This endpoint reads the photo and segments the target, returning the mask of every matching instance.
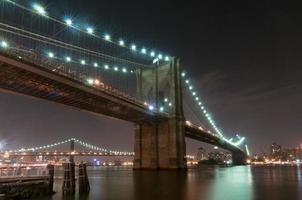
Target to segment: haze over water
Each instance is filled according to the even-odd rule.
[[[96,199],[105,200],[168,200],[259,200],[298,200],[302,199],[302,166],[276,166],[272,167],[266,166],[247,166],[225,167],[204,166],[201,168],[189,168],[186,172],[180,171],[133,171],[132,168],[118,167],[102,168],[96,167],[88,169],[88,174],[90,178],[90,183],[91,189],[89,195],[79,195],[78,193],[73,197],[65,197],[65,199],[80,200]],[[40,200],[58,200],[63,199],[61,188],[63,171],[60,169],[56,171],[56,177],[54,189],[57,193],[51,197],[37,198]]]

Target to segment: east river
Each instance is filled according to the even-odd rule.
[[[266,166],[246,166],[226,167],[204,166],[200,168],[191,168],[184,172],[180,171],[134,171],[129,167],[89,167],[88,171],[91,189],[88,195],[80,195],[77,193],[73,196],[63,196],[61,191],[63,171],[58,168],[55,173],[55,182],[54,189],[56,192],[52,197],[37,198],[40,200],[59,200],[63,199],[80,200],[171,200],[252,200],[256,199],[271,200],[302,200],[302,166],[276,166],[272,167]]]

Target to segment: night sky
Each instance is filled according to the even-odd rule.
[[[164,1],[115,1],[91,0],[87,1],[79,0],[50,0],[46,2],[48,12],[57,16],[71,14],[86,20],[98,29],[111,34],[113,38],[123,37],[130,41],[135,41],[148,47],[155,47],[176,56],[181,58],[183,66],[191,74],[208,109],[217,123],[224,131],[226,135],[232,136],[238,133],[246,137],[252,152],[256,153],[268,150],[268,146],[273,142],[279,143],[286,147],[295,147],[302,143],[302,55],[302,14],[299,6],[287,1],[270,1],[266,0],[258,1],[217,1],[209,0],[192,2],[184,1],[180,3]],[[5,148],[14,148],[20,145],[29,146],[33,144],[44,144],[71,137],[77,137],[97,145],[120,150],[133,150],[133,125],[129,123],[94,115],[56,104],[26,97],[0,93],[0,139],[6,143]],[[195,153],[198,147],[205,144],[189,140],[187,144],[189,153]]]

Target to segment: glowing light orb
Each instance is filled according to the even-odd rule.
[[[126,43],[122,40],[120,40],[119,43],[120,46],[124,46],[125,44]]]
[[[107,34],[104,36],[105,40],[110,41],[111,40],[111,36]]]
[[[131,50],[136,51],[136,45],[131,45]]]
[[[5,41],[1,41],[1,47],[3,48],[7,48],[8,47],[8,43]]]
[[[46,15],[46,11],[41,5],[37,4],[33,4],[33,8],[38,14],[42,15]]]
[[[53,52],[49,52],[48,55],[48,57],[53,58],[54,57],[54,53]]]
[[[66,57],[66,61],[69,62],[71,62],[71,57]]]
[[[88,34],[93,34],[94,33],[94,29],[91,27],[87,27],[86,30]]]

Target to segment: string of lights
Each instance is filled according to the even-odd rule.
[[[88,49],[70,44],[51,38],[50,38],[28,31],[6,24],[0,22],[0,25],[10,29],[12,30],[3,29],[5,28],[0,28],[1,31],[7,32],[11,34],[30,39],[36,41],[40,42],[65,49],[78,52],[82,52],[88,55],[94,56],[96,57],[114,60],[117,62],[121,62],[126,63],[130,65],[133,65],[141,67],[149,67],[149,66],[131,61],[119,58],[118,58]],[[21,34],[17,32],[25,33],[27,34]]]
[[[206,108],[204,104],[201,100],[201,98],[195,89],[195,88],[192,83],[192,81],[188,78],[186,77],[186,73],[182,71],[181,75],[184,80],[185,85],[192,97],[196,103],[202,114],[208,121],[209,123],[218,135],[220,137],[227,142],[235,146],[239,146],[240,145],[244,142],[245,138],[246,137],[240,137],[238,141],[234,142],[233,141],[232,139],[228,139],[224,136],[223,132],[219,129],[208,110]],[[189,126],[191,123],[192,122],[186,121],[186,122]],[[211,133],[211,131],[209,131],[207,132]]]
[[[68,143],[69,143],[72,141],[86,148],[93,150],[111,154],[116,155],[127,155],[131,156],[134,155],[134,152],[120,151],[110,150],[100,147],[87,143],[75,138],[71,138],[62,141],[46,145],[33,147],[29,148],[23,148],[14,150],[10,150],[2,151],[3,152],[33,152],[37,151],[51,148]]]
[[[91,26],[82,26],[79,24],[76,25],[74,21],[71,17],[64,17],[62,21],[56,18],[49,15],[49,14],[43,6],[37,3],[33,3],[31,7],[32,8],[28,8],[11,0],[3,0],[1,1],[7,2],[29,12],[35,13],[48,19],[60,24],[65,25],[78,31],[82,33],[88,34],[94,37],[113,44],[118,46],[122,48],[125,48],[132,51],[133,52],[138,52],[142,54],[147,56],[148,55],[152,58],[158,58],[159,60],[170,61],[170,57],[166,55],[165,57],[162,53],[157,53],[153,50],[148,51],[145,47],[138,48],[136,44],[132,43],[128,45],[127,46],[125,40],[122,39],[118,40],[114,40],[108,33],[102,34],[97,34],[95,29]]]

